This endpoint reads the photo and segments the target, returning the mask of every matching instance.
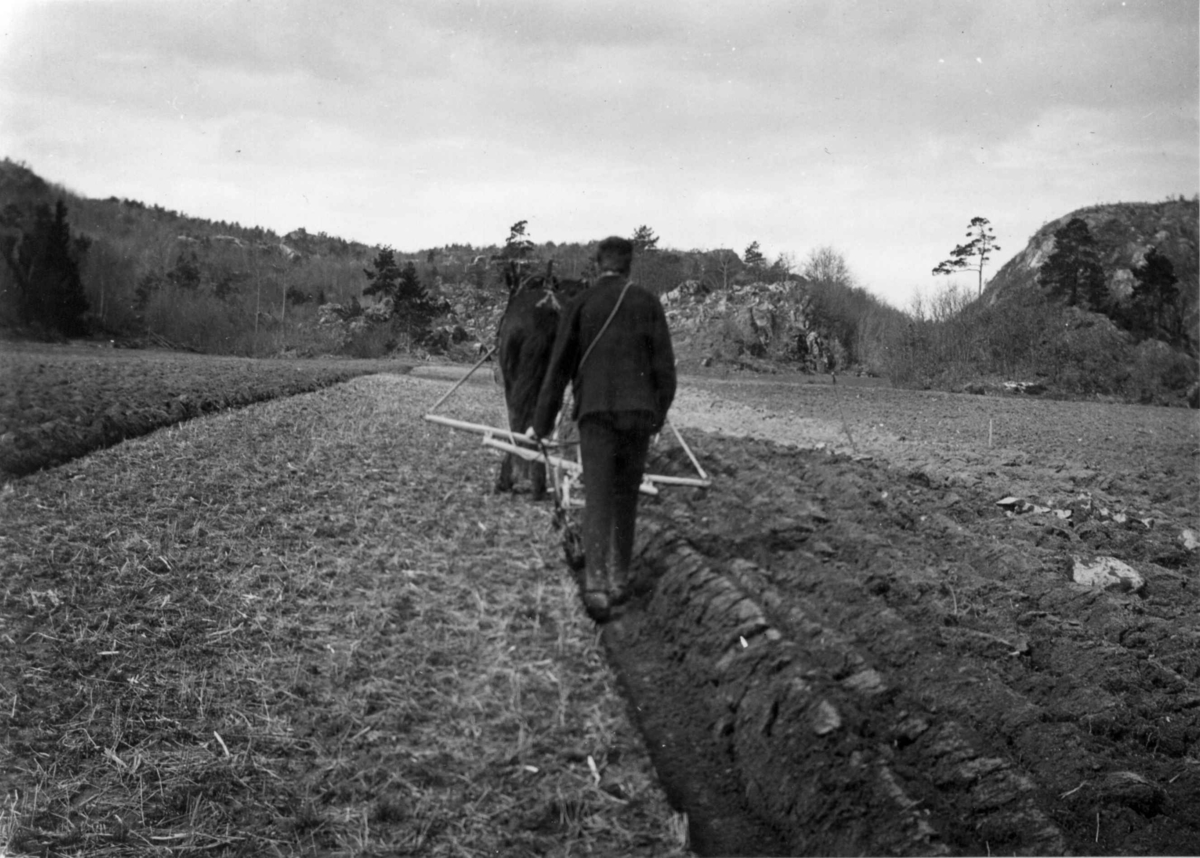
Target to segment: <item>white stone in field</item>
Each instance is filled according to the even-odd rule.
[[[1145,586],[1145,580],[1139,573],[1127,564],[1115,558],[1107,556],[1099,556],[1088,562],[1077,556],[1072,556],[1073,563],[1072,578],[1076,583],[1098,588],[1117,590],[1134,593],[1140,592]]]

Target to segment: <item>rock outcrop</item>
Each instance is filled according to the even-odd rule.
[[[1171,261],[1185,305],[1185,317],[1194,330],[1200,293],[1200,202],[1180,199],[1154,203],[1123,203],[1092,206],[1077,210],[1044,225],[1032,236],[1025,248],[1001,268],[985,288],[983,298],[989,304],[1018,296],[1028,289],[1036,288],[1038,273],[1054,249],[1054,233],[1075,217],[1084,220],[1099,246],[1111,296],[1118,301],[1128,300],[1135,282],[1134,270],[1142,265],[1146,254],[1152,247]]]
[[[759,282],[735,285],[728,290],[712,291],[698,281],[686,281],[661,297],[673,335],[676,351],[681,363],[708,366],[724,364],[757,369],[784,367],[798,371],[821,372],[845,368],[847,355],[841,343],[822,328],[817,317],[808,281],[801,278],[768,284]]]

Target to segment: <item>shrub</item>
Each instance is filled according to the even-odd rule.
[[[1197,381],[1198,369],[1195,361],[1158,340],[1145,340],[1137,346],[1129,369],[1125,392],[1128,397],[1145,404],[1155,403],[1168,404],[1178,403],[1185,395],[1189,387]]]
[[[1071,307],[1062,312],[1062,329],[1047,344],[1046,353],[1050,359],[1049,376],[1056,387],[1064,392],[1074,394],[1105,394],[1118,393],[1124,386],[1129,376],[1126,359],[1129,335],[1121,331],[1105,316]]]
[[[342,348],[342,353],[350,357],[368,359],[380,358],[395,350],[398,344],[398,335],[390,324],[372,324],[360,322],[351,325],[349,339]]]

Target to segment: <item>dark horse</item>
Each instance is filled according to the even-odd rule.
[[[504,388],[510,429],[520,435],[532,426],[534,412],[553,346],[562,309],[569,300],[587,288],[585,281],[557,279],[549,267],[544,275],[523,275],[514,264],[504,274],[510,298],[497,328],[498,364]],[[534,501],[546,497],[546,476],[544,463],[531,462],[528,469]],[[518,459],[512,454],[505,454],[496,483],[496,492],[513,490],[513,468]]]

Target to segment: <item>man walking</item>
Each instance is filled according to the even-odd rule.
[[[638,496],[651,437],[661,431],[676,390],[674,355],[666,317],[657,296],[630,281],[633,247],[630,241],[614,236],[601,241],[596,258],[600,273],[595,283],[565,308],[531,427],[539,438],[551,434],[567,382],[573,383],[574,415],[579,427],[586,504],[584,519],[585,580],[583,598],[590,615],[599,622],[607,619],[612,606],[625,599],[631,565]]]

